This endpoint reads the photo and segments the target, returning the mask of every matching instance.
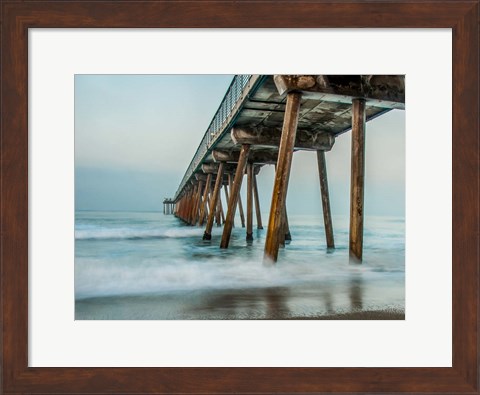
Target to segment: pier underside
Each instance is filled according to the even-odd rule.
[[[327,248],[335,248],[333,227],[330,210],[325,153],[333,149],[336,136],[352,130],[350,235],[350,253],[353,260],[361,263],[363,247],[363,216],[365,149],[365,126],[368,121],[393,109],[405,109],[404,75],[276,75],[272,76],[252,76],[239,94],[235,78],[216,115],[220,120],[218,130],[208,130],[173,200],[176,216],[193,225],[207,223],[204,240],[210,240],[214,218],[225,218],[220,248],[228,248],[236,210],[240,212],[242,226],[246,227],[242,201],[239,194],[244,175],[248,173],[247,186],[247,220],[246,239],[252,240],[254,200],[258,229],[263,228],[260,212],[256,176],[264,165],[274,164],[276,169],[265,248],[265,262],[273,263],[277,260],[279,247],[290,237],[285,204],[293,153],[299,150],[317,151],[320,187],[322,200]],[[220,194],[223,186],[228,205],[225,215],[221,206]],[[166,212],[172,212],[168,205]],[[230,97],[235,89],[235,96]]]

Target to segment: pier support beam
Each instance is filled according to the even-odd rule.
[[[219,196],[217,200],[216,210],[215,215],[215,222],[218,228],[219,227],[221,226],[221,205],[220,207],[221,201],[221,195],[219,190]]]
[[[181,210],[182,206],[183,198],[180,198],[176,205],[176,209],[175,216],[178,218],[182,217],[181,216]]]
[[[199,211],[201,206],[202,200],[203,180],[199,180],[198,183],[198,187],[196,199],[195,208],[195,213],[193,225],[195,226],[199,220]]]
[[[325,155],[325,151],[317,150],[317,161],[319,174],[319,178],[321,193],[322,207],[323,211],[324,225],[326,237],[327,248],[335,248],[332,221],[330,205],[328,183],[326,164]]]
[[[189,200],[189,207],[187,215],[187,221],[191,226],[192,220],[194,207],[195,199],[195,195],[197,186],[196,185],[192,185],[191,194]]]
[[[211,173],[207,174],[207,178],[204,190],[202,203],[200,211],[199,220],[199,225],[202,226],[204,222],[206,214],[207,204],[207,197],[209,192],[211,181]]]
[[[364,184],[365,162],[365,125],[366,121],[365,106],[365,99],[353,99],[352,104],[352,129],[351,158],[351,179],[350,214],[350,237],[349,246],[350,256],[355,261],[361,262],[363,251],[363,233],[364,211]]]
[[[198,191],[198,184],[195,184],[193,188],[193,190],[191,198],[191,207],[190,209],[188,221],[190,225],[195,225],[195,208],[197,199],[196,199]]]
[[[245,228],[245,218],[244,214],[242,200],[241,201],[241,196],[239,193],[238,198],[238,206],[241,222],[243,228]],[[228,178],[230,191],[231,193],[233,185],[232,180],[232,175],[228,173]]]
[[[255,205],[256,215],[257,225],[257,229],[263,229],[263,225],[262,223],[260,206],[259,199],[257,183],[256,176],[254,172],[253,177],[253,188]]]
[[[291,235],[289,228],[288,216],[287,213],[286,206],[285,204],[282,220],[282,225],[281,225],[283,230],[280,234],[279,245],[283,247],[285,247],[285,245],[286,241],[290,242],[292,240]]]
[[[195,227],[198,220],[198,212],[199,208],[198,203],[198,198],[202,191],[201,190],[201,183],[199,182],[197,182],[196,188],[196,192],[193,197],[193,212],[191,224]]]
[[[245,228],[245,218],[242,201],[241,196],[239,193],[238,198],[238,205],[241,222],[243,228]]]
[[[288,218],[286,205],[285,203],[284,214],[284,233],[285,233],[284,237],[284,241],[289,241],[289,243],[292,239],[289,227],[289,223]]]
[[[191,186],[189,186],[187,190],[186,196],[185,199],[185,205],[184,212],[182,218],[184,222],[188,223],[188,218],[191,200],[192,191],[191,190]]]
[[[259,126],[255,127],[233,127],[231,133],[231,138],[235,144],[247,144],[265,147],[270,147],[274,148],[279,147],[281,138],[281,129],[277,127],[272,127]],[[335,142],[335,138],[329,133],[315,132],[304,130],[297,130],[294,145],[295,149],[322,150],[330,150]],[[261,157],[253,151],[251,161],[255,163],[269,163],[261,161]],[[270,157],[275,155],[274,150],[270,155]]]
[[[250,146],[245,144],[241,147],[240,155],[236,170],[235,177],[232,187],[229,200],[225,225],[223,231],[220,248],[228,248],[230,238],[233,225],[233,219],[235,215],[236,207],[240,193],[241,186],[247,162]]]
[[[210,200],[211,190],[210,186],[206,186],[206,188],[208,188],[206,203],[205,208],[205,222],[208,218],[208,216],[210,212]]]
[[[247,218],[246,241],[253,241],[253,175],[254,177],[253,170],[253,164],[249,163],[247,166]]]
[[[264,257],[265,262],[273,263],[277,261],[281,234],[284,230],[282,224],[287,191],[297,127],[300,109],[301,97],[301,93],[297,92],[288,92],[283,126],[275,175],[275,180],[266,239]]]
[[[186,192],[184,208],[182,218],[184,222],[187,222],[188,209],[189,205],[189,201],[191,193],[190,189],[188,187]]]
[[[219,216],[218,202],[220,191],[221,186],[223,179],[224,162],[221,162],[218,169],[216,180],[213,193],[210,200],[210,210],[205,231],[203,236],[203,240],[211,240],[211,233],[216,212],[218,212]]]
[[[224,186],[225,200],[226,198],[227,207],[228,209],[229,195],[228,188],[229,186],[225,184]]]
[[[186,195],[187,193],[185,192],[181,199],[180,206],[179,217],[183,220],[184,220],[184,216],[186,201]]]
[[[230,179],[230,174],[228,174],[228,184],[225,184],[224,186],[224,190],[226,201],[227,209],[228,211],[229,197],[229,188],[231,188]],[[232,226],[235,227],[235,224],[233,219],[232,224]],[[225,224],[226,220],[226,218],[224,221]]]
[[[221,217],[221,223],[217,226],[220,226],[225,223],[225,217],[224,213],[223,206],[221,198],[221,192],[219,195],[218,201],[218,205]]]

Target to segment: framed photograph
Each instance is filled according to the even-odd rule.
[[[2,3],[2,236],[2,390],[6,393],[437,393],[478,393],[479,127],[479,1],[435,2],[222,2],[6,2]]]
[[[405,320],[405,75],[215,75],[75,74],[75,320]],[[284,117],[297,114],[294,146],[282,151]],[[351,170],[350,152],[354,163],[368,163],[352,170],[360,173],[352,190],[361,193],[347,200]],[[272,190],[283,190],[283,209],[277,209],[281,202],[271,204]],[[289,184],[281,183],[279,164],[292,162],[282,170],[285,176],[288,171]],[[355,150],[356,132],[363,147],[368,133],[368,148]],[[364,90],[367,100],[356,102],[357,115],[351,105]],[[290,100],[296,100],[298,111],[289,114]],[[363,199],[360,210],[348,206]],[[349,233],[350,222],[359,230]],[[332,171],[329,184],[327,162]],[[275,235],[282,222],[284,230]],[[300,90],[298,84],[309,85]]]

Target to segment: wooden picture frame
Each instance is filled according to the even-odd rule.
[[[278,2],[198,1],[24,1],[4,0],[1,5],[2,18],[1,59],[1,295],[2,392],[7,394],[34,393],[315,393],[323,392],[374,393],[479,393],[479,340],[478,336],[479,300],[479,137],[479,0],[451,1],[432,0],[380,1],[369,2],[340,0],[299,2],[292,0]],[[28,368],[28,28],[146,28],[163,27],[196,28],[421,28],[453,28],[453,245],[452,273],[453,277],[453,367],[447,368],[57,368]]]

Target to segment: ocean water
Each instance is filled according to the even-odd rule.
[[[245,242],[245,231],[237,217],[228,250],[219,249],[222,228],[214,225],[211,241],[202,241],[203,228],[188,226],[174,216],[156,212],[99,212],[77,211],[75,223],[75,319],[306,319],[403,319],[405,300],[405,224],[403,218],[389,217],[366,217],[364,227],[364,259],[362,264],[351,264],[348,255],[348,217],[333,216],[336,249],[326,249],[322,218],[313,218],[309,216],[289,216],[292,241],[280,250],[277,264],[272,267],[262,265],[266,230],[257,230],[254,223],[254,241]]]

